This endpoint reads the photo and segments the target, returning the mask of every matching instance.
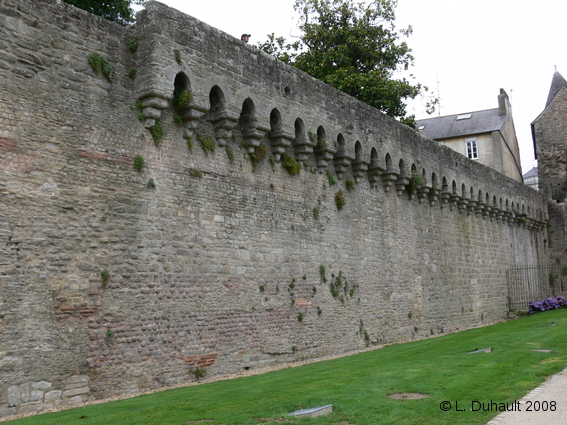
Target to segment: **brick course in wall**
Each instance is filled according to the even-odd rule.
[[[428,139],[350,97],[201,22],[156,2],[150,2],[134,27],[122,27],[55,0],[0,0],[0,209],[0,416],[108,397],[125,395],[195,380],[194,369],[205,368],[210,375],[351,351],[366,346],[421,338],[507,319],[506,270],[513,265],[546,263],[549,253],[545,245],[547,209],[543,195]],[[111,82],[89,68],[87,57],[93,51],[107,57],[115,72]],[[193,94],[186,109],[176,112],[171,102],[176,81]],[[300,161],[301,173],[291,176],[281,164],[287,155]],[[148,130],[160,120],[165,136],[157,147]],[[216,143],[214,152],[205,152],[200,143],[208,137]],[[339,212],[334,200],[339,189],[347,202]],[[137,172],[132,164],[137,155],[144,156],[145,167]],[[139,37],[137,53],[127,48],[130,37]],[[130,68],[137,67],[137,78],[127,76]],[[424,176],[416,183],[411,171]]]

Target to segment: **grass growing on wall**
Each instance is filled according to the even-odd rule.
[[[215,145],[214,140],[210,137],[206,136],[202,134],[198,134],[197,137],[198,141],[199,141],[203,151],[206,155],[209,151],[210,152],[214,153],[215,149]]]
[[[160,146],[161,142],[163,139],[164,132],[163,131],[163,126],[161,120],[159,118],[155,120],[155,124],[151,127],[149,129],[151,135],[153,139],[156,146]]]
[[[335,203],[338,211],[342,210],[346,202],[343,191],[341,190],[335,194]]]
[[[138,171],[140,171],[144,168],[145,164],[145,160],[144,159],[141,155],[137,155],[134,159],[133,164],[134,168]]]
[[[283,166],[287,171],[290,175],[296,175],[300,173],[301,167],[299,163],[290,155],[288,155],[284,153],[282,156],[282,160],[283,160],[282,164]]]
[[[98,53],[94,52],[88,55],[88,63],[96,74],[102,73],[106,77],[108,81],[112,81],[113,74],[113,70],[111,65],[107,58]]]
[[[333,404],[334,412],[327,416],[289,422],[308,424],[414,424],[459,425],[484,424],[498,412],[471,411],[470,407],[473,400],[511,403],[541,383],[547,376],[558,372],[567,366],[567,310],[553,310],[512,321],[429,339],[390,346],[356,355],[253,376],[166,391],[115,402],[26,418],[11,423],[26,425],[84,424],[184,424],[207,420],[211,423],[231,425],[268,423],[253,418],[278,418],[297,409]],[[390,393],[415,392],[430,395],[427,399],[399,401],[386,398]],[[492,354],[466,354],[474,349],[492,347]],[[441,410],[440,405],[445,400],[453,405],[449,411]],[[462,408],[467,411],[455,411],[455,401]],[[535,349],[549,349],[551,353],[531,351]]]
[[[128,42],[128,49],[133,53],[135,53],[137,51],[138,47],[138,38],[136,35],[132,35],[134,36],[131,36]]]

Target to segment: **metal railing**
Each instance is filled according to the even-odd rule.
[[[508,296],[509,310],[527,310],[530,302],[535,301],[541,301],[550,297],[555,297],[559,295],[567,296],[567,268],[559,265],[537,265],[535,266],[521,266],[510,268],[507,272]]]

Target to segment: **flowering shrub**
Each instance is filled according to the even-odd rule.
[[[539,302],[531,302],[529,305],[529,313],[532,314],[538,312],[542,312],[547,310],[563,308],[567,308],[567,298],[560,296],[553,298],[549,298]]]

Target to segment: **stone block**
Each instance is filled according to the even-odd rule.
[[[65,385],[64,390],[70,390],[78,388],[81,388],[88,384],[84,383],[69,384]]]
[[[22,362],[21,358],[16,356],[7,356],[0,359],[0,372],[7,372],[14,371],[20,367]]]
[[[79,396],[76,396],[66,399],[63,400],[62,405],[71,405],[81,403],[85,400],[83,396],[77,395]]]
[[[71,398],[72,397],[90,392],[90,388],[87,386],[83,387],[63,391],[63,397]]]
[[[40,381],[31,384],[31,389],[34,390],[46,390],[51,388],[52,387],[52,383],[45,381]]]
[[[15,406],[19,404],[20,404],[20,391],[18,386],[12,386],[8,388],[7,395],[7,401],[9,406]]]
[[[84,375],[75,375],[67,379],[67,384],[71,384],[86,383],[90,382],[90,378],[88,376]]]
[[[9,407],[7,408],[1,408],[0,411],[0,418],[17,414],[17,409],[14,407]]]
[[[28,403],[30,400],[31,395],[30,392],[30,387],[29,383],[24,383],[26,384],[21,384],[19,387],[20,399],[20,403]]]
[[[62,399],[62,391],[60,390],[54,390],[52,391],[46,392],[44,396],[44,402],[47,403],[54,403]]]
[[[28,403],[30,404],[22,405],[18,410],[18,414],[28,414],[37,412],[49,409],[51,406],[47,404],[43,403]]]
[[[39,390],[31,390],[30,393],[30,401],[33,402],[42,401],[43,399],[43,391]]]

